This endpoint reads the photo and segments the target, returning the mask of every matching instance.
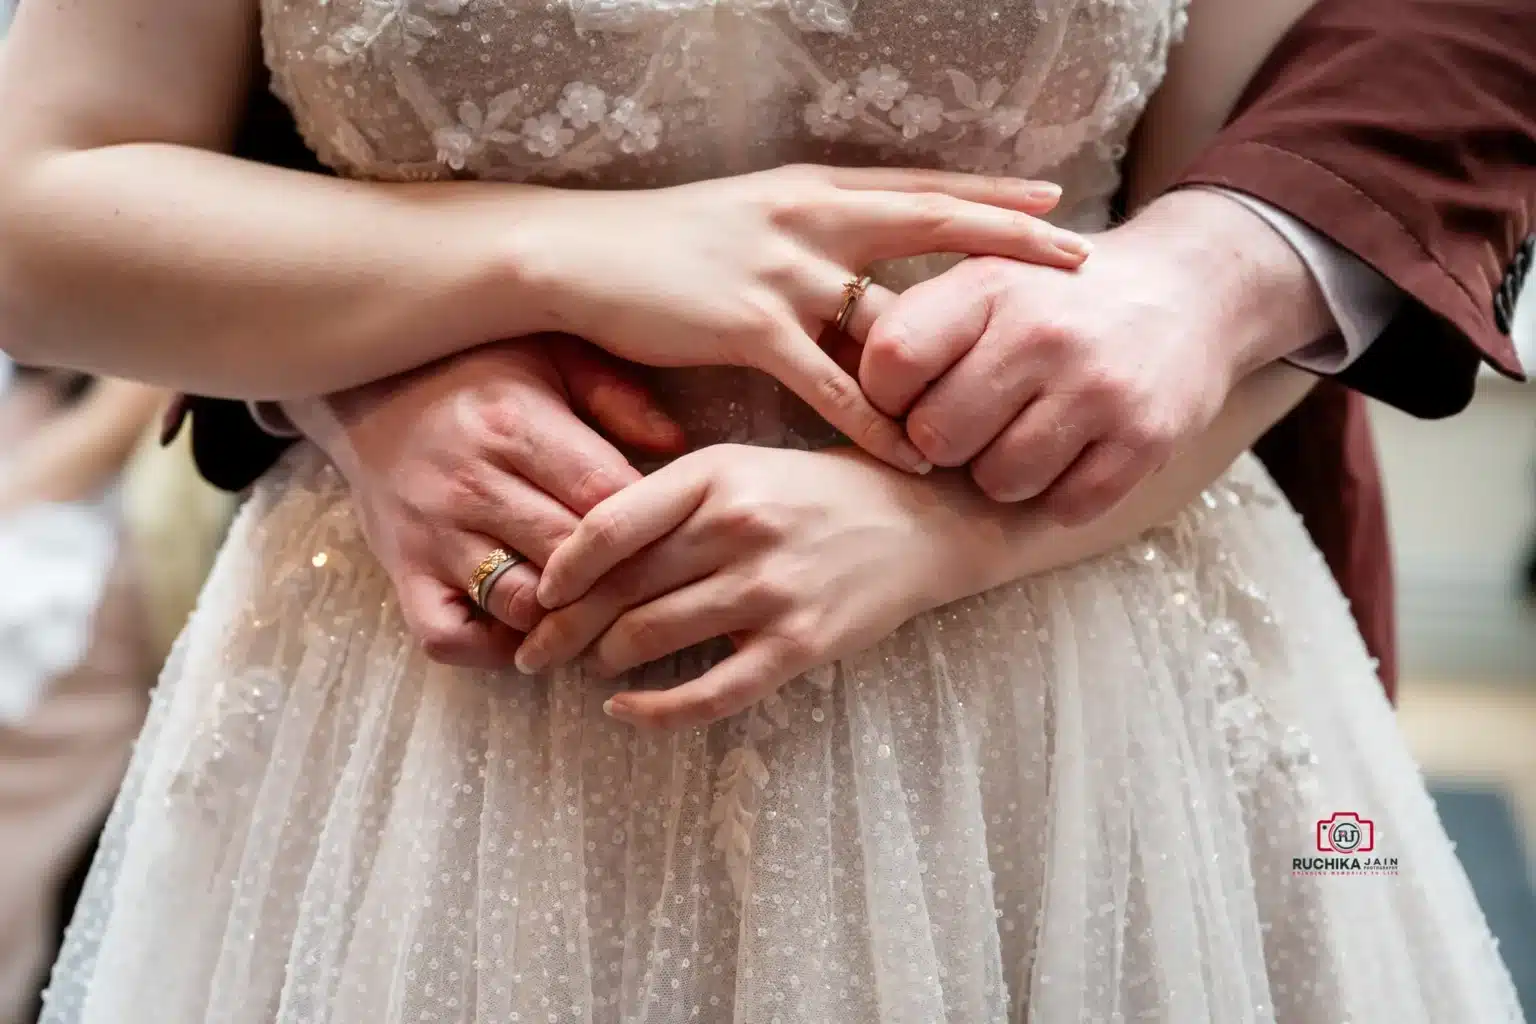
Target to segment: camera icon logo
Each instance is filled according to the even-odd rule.
[[[1369,819],[1364,819],[1354,812],[1341,812],[1316,822],[1316,842],[1318,851],[1325,853],[1347,854],[1368,853],[1374,850],[1374,823]]]

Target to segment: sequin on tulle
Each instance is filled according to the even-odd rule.
[[[567,672],[537,679],[434,667],[408,640],[387,580],[367,551],[344,486],[313,450],[298,448],[260,487],[239,518],[191,624],[173,654],[61,958],[43,1024],[1083,1024],[1434,1024],[1519,1021],[1511,985],[1338,592],[1288,506],[1248,457],[1173,522],[1108,556],[922,615],[875,648],[797,680],[770,701],[706,730],[637,734],[600,711],[615,686]],[[321,156],[348,174],[401,181],[473,176],[639,188],[798,161],[921,164],[1055,178],[1066,188],[1061,223],[1102,227],[1127,136],[1183,24],[1182,0],[571,0],[264,0],[266,49],[278,86]],[[737,369],[662,373],[658,385],[697,441],[819,448],[836,437],[770,380]],[[1396,872],[1343,876],[1295,867],[1318,852],[1317,822],[1341,810],[1369,819]],[[620,686],[662,686],[696,675],[721,655],[709,644],[632,673]],[[893,285],[923,278],[945,265],[932,259],[881,269]]]

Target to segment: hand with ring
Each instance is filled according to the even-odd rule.
[[[1060,190],[1043,182],[904,168],[781,167],[773,170],[655,190],[607,192],[550,189],[520,213],[517,244],[531,279],[547,286],[552,326],[638,364],[669,367],[729,365],[752,367],[774,377],[852,441],[881,460],[908,471],[926,471],[931,466],[896,422],[876,409],[851,376],[816,344],[824,329],[837,322],[858,341],[895,296],[859,275],[877,262],[944,252],[995,255],[1065,268],[1081,265],[1088,245],[1078,236],[1039,219],[1059,201]]]
[[[294,423],[326,452],[348,482],[370,547],[394,582],[407,627],[435,661],[484,668],[506,668],[523,636],[543,615],[535,597],[539,567],[594,506],[640,476],[623,454],[577,414],[583,414],[624,445],[661,455],[681,449],[683,433],[623,367],[576,339],[545,336],[489,345],[404,375],[324,398],[283,404]]]
[[[527,637],[516,663],[524,672],[543,671],[585,653],[590,670],[609,677],[715,637],[729,636],[737,651],[698,677],[666,690],[626,689],[608,702],[608,713],[631,724],[668,728],[703,725],[734,714],[769,695],[796,676],[875,645],[917,614],[977,590],[976,506],[987,504],[964,480],[919,478],[897,471],[852,448],[820,451],[717,445],[684,456],[601,503],[549,559],[537,596],[549,612]]]

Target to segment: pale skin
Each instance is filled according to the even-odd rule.
[[[1080,239],[1037,219],[1058,197],[1041,183],[902,169],[838,170],[796,167],[648,192],[607,193],[467,182],[393,186],[332,180],[226,158],[241,109],[256,41],[255,0],[80,0],[26,5],[10,31],[0,76],[0,326],[24,360],[128,377],[199,393],[250,399],[298,398],[368,383],[489,341],[550,331],[572,332],[629,360],[667,366],[741,364],[771,372],[870,453],[912,471],[928,467],[900,430],[814,342],[820,325],[836,315],[845,281],[876,260],[947,250],[1077,266],[1085,253]],[[90,281],[91,302],[76,300],[82,281]]]
[[[1074,309],[1123,310],[1087,286],[1110,238],[1165,240],[1141,251],[1140,274],[1155,274],[1154,256],[1175,260],[1225,237],[1232,239],[1196,266],[1233,268],[1198,280],[1212,301],[1175,311],[1240,333],[1226,346],[1144,355],[1123,347],[1119,358],[1160,365],[1155,373],[1124,376],[1145,390],[1108,396],[1154,403],[1165,396],[1178,360],[1210,391],[1185,404],[1186,421],[1132,443],[1112,437],[1089,462],[1087,499],[1001,504],[984,500],[952,474],[915,482],[899,481],[851,453],[772,452],[754,449],[690,456],[600,504],[547,563],[537,596],[551,610],[518,652],[518,667],[532,672],[586,653],[594,670],[612,675],[710,637],[731,635],[737,652],[699,678],[670,690],[620,692],[607,705],[610,714],[636,725],[669,728],[703,725],[747,707],[804,671],[875,644],[914,615],[942,604],[1111,550],[1176,514],[1304,395],[1313,383],[1308,375],[1272,362],[1320,337],[1332,324],[1317,287],[1288,246],[1250,213],[1221,197],[1175,194],[1096,242],[1096,256],[1057,286],[1079,289]],[[1140,136],[1151,169],[1134,171],[1133,196],[1153,196],[1214,132],[1257,62],[1306,5],[1274,0],[1234,39],[1221,31],[1242,4],[1211,0],[1195,7],[1188,46],[1175,54],[1170,91],[1153,105]],[[899,317],[914,307],[944,339],[950,361],[974,352],[989,327],[993,307],[977,302],[976,274],[1029,275],[1041,268],[989,260],[969,262],[902,297],[885,315]],[[1125,373],[1083,345],[1075,363],[1068,333],[1043,384],[1099,382],[1076,371]],[[1026,494],[1013,494],[996,461],[979,460],[970,471],[995,498],[1039,497],[1073,460],[1068,457]],[[871,389],[869,349],[865,349],[864,384],[881,407],[894,412],[929,390],[935,371],[895,402]],[[995,394],[998,367],[974,382]],[[1166,244],[1173,239],[1187,226],[1193,247]],[[1024,304],[1042,301],[1036,288],[1016,292]],[[890,377],[919,363],[901,358]],[[877,320],[870,346],[884,335]],[[959,399],[978,391],[955,388]]]
[[[466,302],[479,315],[495,309],[505,313],[506,292],[520,285],[548,303],[533,303],[540,314],[564,303],[583,314],[532,320],[526,304],[513,311],[511,327],[498,314],[493,336],[551,326],[575,329],[604,344],[603,316],[635,310],[610,310],[612,273],[604,286],[582,285],[584,253],[567,240],[582,237],[572,200],[564,194],[495,186],[460,186],[407,189],[325,182],[326,191],[303,197],[286,189],[321,187],[311,179],[242,165],[186,149],[187,142],[213,146],[207,130],[140,131],[115,108],[125,81],[148,65],[161,77],[176,77],[164,68],[165,27],[141,33],[123,20],[115,28],[134,45],[108,61],[49,52],[24,72],[13,69],[0,76],[0,97],[24,84],[35,96],[51,69],[66,66],[92,69],[112,84],[112,97],[103,86],[73,88],[86,97],[84,117],[67,101],[45,118],[21,118],[22,128],[0,135],[7,166],[36,172],[13,180],[35,190],[0,210],[12,228],[9,254],[45,255],[44,272],[20,274],[17,261],[10,261],[12,288],[0,288],[18,322],[62,309],[62,282],[82,271],[101,272],[108,287],[104,307],[61,312],[94,319],[56,335],[29,335],[58,361],[132,361],[146,376],[161,372],[202,391],[249,397],[288,397],[298,381],[341,387],[464,347],[460,324]],[[723,236],[746,241],[739,258],[724,263],[731,275],[713,293],[773,300],[747,303],[754,330],[740,335],[762,349],[765,336],[776,344],[782,377],[793,385],[796,367],[810,366],[815,372],[801,385],[830,418],[874,450],[882,447],[882,419],[842,412],[849,407],[858,412],[863,395],[850,396],[846,377],[837,377],[799,342],[832,315],[850,270],[879,249],[841,250],[838,261],[827,258],[830,248],[848,238],[850,226],[878,235],[886,228],[858,218],[879,203],[912,215],[928,233],[921,250],[967,250],[953,237],[935,238],[939,219],[966,222],[964,218],[939,218],[941,201],[926,197],[909,206],[905,172],[858,172],[854,179],[804,167],[786,171],[799,197],[786,208],[779,199],[764,205],[765,184],[741,179],[640,196],[670,196],[665,203],[658,199],[652,222],[634,193],[607,198],[590,220],[611,226],[615,216],[635,216],[635,229],[622,234],[647,239],[646,260],[624,260],[626,265],[652,266],[657,275],[678,275],[644,281],[683,302],[687,317],[677,317],[660,336],[676,337],[679,329],[718,329],[723,321],[735,329],[741,309],[689,309],[687,302],[697,302],[696,273],[715,270],[719,238],[687,237],[678,240],[679,260],[670,266],[654,258],[658,222],[676,223],[680,209],[710,214],[691,219],[707,225],[721,218],[729,227]],[[462,274],[449,274],[441,281],[423,283],[418,270],[421,236],[443,245],[454,233],[487,223],[506,227],[507,233],[490,241],[487,260],[467,259]],[[917,187],[929,191],[941,186],[993,205],[977,222],[1003,207],[1012,219],[976,228],[1006,233],[1014,246],[1024,225],[1014,207],[1043,211],[1051,197],[1026,183],[986,184],[984,193],[967,192],[950,177],[928,177]],[[113,266],[98,256],[103,202],[121,199],[115,190],[122,175],[155,194],[139,204],[141,225],[115,239]],[[140,100],[152,124],[178,120],[164,109],[190,103],[197,90],[163,86]],[[1009,252],[1002,255],[1072,266],[1070,243],[1043,231],[1032,239],[1030,253]],[[67,182],[80,192],[74,199],[97,200],[96,207],[67,204],[42,183],[44,166],[79,174]],[[56,213],[78,227],[47,238],[27,216],[41,202],[54,202]],[[890,304],[890,297],[875,291],[860,306],[853,333],[861,336]],[[733,361],[717,347],[706,353],[659,352],[650,357],[662,365],[681,365],[696,357],[703,361]],[[202,217],[165,217],[164,193],[173,193],[185,202],[203,197]],[[257,223],[231,221],[222,199],[232,184],[254,199],[241,205]],[[93,47],[127,46],[109,30],[115,22],[91,15]],[[804,263],[793,288],[763,289],[763,279],[784,280],[785,254]],[[292,272],[295,239],[324,248],[324,255]],[[159,296],[189,288],[192,318],[182,309],[169,317]],[[60,46],[80,25],[28,30],[25,18],[16,38],[29,31]],[[346,224],[368,224],[366,253],[348,252]],[[228,134],[228,115],[239,100],[228,97],[211,123],[220,139]],[[62,114],[67,125],[85,125],[81,135],[60,140],[46,137]],[[391,255],[394,239],[410,239],[411,261],[396,266]],[[244,229],[237,266],[230,266],[228,233]],[[452,292],[454,311],[444,340],[442,289]],[[887,447],[889,462],[912,465],[912,455],[893,445]],[[303,230],[316,222],[334,226],[322,240],[304,236]],[[644,356],[627,348],[623,337],[605,342],[628,357]],[[512,218],[510,196],[521,193],[527,200]],[[951,494],[952,482],[935,483],[935,496]],[[140,230],[152,209],[156,218],[154,233]],[[175,176],[178,188],[160,190],[164,174]],[[251,326],[241,316],[279,318]],[[187,335],[189,322],[200,329],[195,345]],[[92,133],[89,126],[109,123],[113,131]],[[51,8],[35,4],[39,25]],[[285,220],[295,203],[304,215]],[[486,261],[494,288],[486,289]],[[264,271],[251,281],[252,264]],[[261,206],[264,187],[272,205]],[[902,243],[917,252],[917,239]],[[698,254],[709,251],[712,259],[699,261]],[[771,183],[782,194],[784,180]],[[257,357],[247,351],[259,341]],[[210,224],[216,237],[203,237]],[[163,9],[169,0],[151,5]]]
[[[976,484],[997,501],[1037,501],[1046,512],[1063,522],[1083,522],[1103,513],[1215,418],[1235,381],[1323,335],[1332,319],[1306,267],[1280,235],[1232,198],[1195,190],[1157,197],[1217,131],[1259,63],[1289,26],[1310,7],[1310,0],[1195,0],[1187,33],[1137,130],[1126,188],[1132,209],[1152,203],[1124,227],[1097,236],[1095,258],[1071,275],[1013,260],[976,259],[908,292],[879,318],[863,352],[860,380],[875,405],[893,416],[904,416],[910,440],[935,464],[968,467]]]

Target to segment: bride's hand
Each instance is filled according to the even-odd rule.
[[[545,300],[554,329],[582,337],[625,359],[654,366],[737,365],[755,367],[777,378],[857,444],[877,457],[907,470],[924,471],[930,466],[894,422],[870,404],[855,380],[818,347],[816,340],[839,313],[846,285],[879,261],[942,252],[997,255],[1060,267],[1077,267],[1087,250],[1081,238],[1036,218],[1054,207],[1060,191],[1046,183],[911,169],[850,169],[798,166],[659,190],[624,192],[541,191],[521,206],[513,243],[520,265]],[[872,286],[855,307],[848,331],[859,341],[894,295]]]
[[[875,645],[917,614],[967,593],[967,529],[940,489],[888,468],[853,450],[817,452],[720,445],[684,457],[600,503],[551,555],[538,589],[539,602],[552,610],[529,636],[516,656],[519,669],[532,672],[569,660],[590,647],[590,665],[600,674],[613,675],[715,637],[731,636],[737,651],[698,678],[665,691],[626,691],[612,698],[609,713],[631,724],[671,728],[705,724],[741,711],[804,672]]]

